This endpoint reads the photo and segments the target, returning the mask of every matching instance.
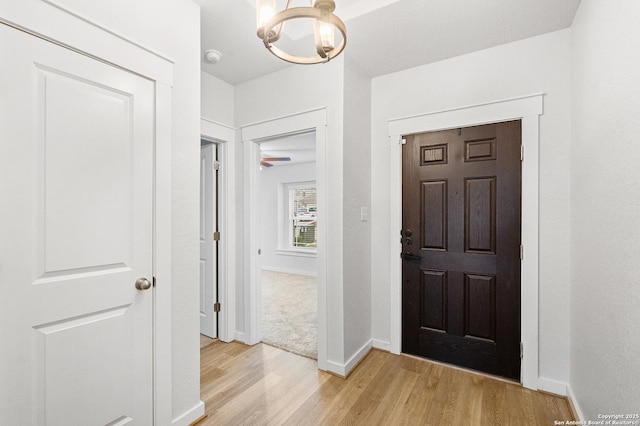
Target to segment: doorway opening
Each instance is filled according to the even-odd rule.
[[[317,276],[317,359],[319,369],[326,370],[330,367],[327,359],[328,335],[327,331],[327,275],[331,275],[328,269],[327,250],[330,225],[340,219],[339,215],[327,210],[328,186],[327,135],[327,109],[321,108],[316,110],[300,113],[246,126],[241,129],[241,135],[243,147],[244,191],[244,232],[243,251],[245,256],[244,269],[244,285],[242,289],[243,307],[243,332],[236,334],[237,338],[250,345],[258,343],[262,340],[262,298],[260,257],[261,259],[260,202],[259,182],[260,174],[260,154],[258,142],[265,142],[281,136],[315,132],[317,216],[317,246],[316,250]]]
[[[213,278],[199,282],[201,296],[199,310],[202,328],[206,326],[210,331],[200,335],[201,346],[212,342],[211,335],[224,342],[229,342],[235,339],[235,288],[236,264],[236,234],[235,229],[236,203],[231,201],[235,198],[235,129],[206,119],[201,119],[201,169],[207,171],[208,175],[200,173],[200,228],[199,237],[201,248],[200,264],[201,278],[205,276],[207,266],[203,242],[208,241],[213,247],[209,249],[209,258],[213,259],[208,276]],[[207,149],[213,151],[208,157],[204,156]]]
[[[259,193],[261,246],[260,269],[262,342],[317,360],[317,218],[318,209],[316,177],[316,131],[311,131],[259,141],[260,158]]]
[[[202,139],[201,144],[200,181],[200,304],[200,321],[201,347],[218,337],[218,316],[219,306],[218,302],[219,262],[219,242],[220,238],[218,214],[219,198],[218,173],[220,164],[218,160],[218,144]]]

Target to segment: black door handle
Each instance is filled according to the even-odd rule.
[[[401,254],[403,260],[412,260],[417,261],[421,260],[421,256],[413,254],[410,252],[405,252]]]

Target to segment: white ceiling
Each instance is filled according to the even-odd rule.
[[[581,0],[336,0],[336,15],[345,21],[347,28],[347,46],[344,53],[372,77],[389,73],[569,27]],[[293,65],[278,59],[268,52],[256,35],[254,0],[193,0],[201,6],[201,50],[214,49],[222,51],[222,60],[215,65],[202,62],[202,70],[234,85],[239,84]],[[303,25],[290,28],[292,37],[284,37],[279,43],[292,44],[313,43]],[[308,0],[291,0],[291,7],[310,4]],[[285,0],[276,0],[280,9],[284,8]]]

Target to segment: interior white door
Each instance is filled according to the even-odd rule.
[[[0,425],[150,425],[153,420],[153,387],[152,310],[153,288],[144,291],[135,287],[140,277],[152,281],[154,84],[142,77],[0,24],[0,205],[0,374]],[[148,282],[140,281],[143,289]]]
[[[202,334],[213,338],[217,337],[217,315],[214,311],[214,304],[217,300],[217,243],[212,236],[217,229],[217,174],[213,167],[216,160],[217,145],[213,144],[205,144],[201,148],[200,218],[200,329]]]

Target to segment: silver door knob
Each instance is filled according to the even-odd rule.
[[[150,281],[148,279],[144,278],[139,278],[135,283],[135,285],[136,289],[141,290],[148,290],[152,285]]]

